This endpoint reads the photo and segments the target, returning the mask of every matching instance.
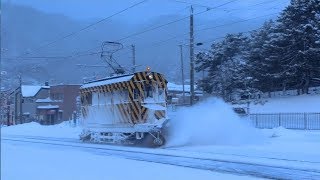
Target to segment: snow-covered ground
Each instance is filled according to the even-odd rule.
[[[250,107],[250,113],[289,113],[310,112],[320,112],[320,96],[319,94],[316,94],[312,95],[308,95],[290,96],[284,97],[268,98],[264,104],[251,104]]]
[[[1,179],[4,180],[68,180],[74,179],[79,180],[89,180],[87,179],[104,180],[147,179],[159,180],[168,179],[257,179],[252,177],[235,175],[229,174],[225,174],[209,171],[200,170],[169,165],[131,160],[106,155],[102,155],[84,151],[82,150],[55,148],[51,146],[46,147],[29,144],[25,144],[2,142],[1,161],[2,165],[1,174]]]
[[[89,144],[79,143],[78,136],[81,131],[81,127],[75,127],[67,122],[52,126],[42,126],[36,123],[31,123],[1,128],[1,144],[2,148],[1,155],[1,176],[3,180],[28,179],[121,179],[171,179],[175,178],[194,179],[250,179],[255,177],[239,175],[245,173],[244,166],[249,165],[254,167],[248,171],[258,173],[264,171],[263,167],[282,168],[279,175],[272,171],[266,174],[275,173],[275,177],[297,177],[304,176],[304,172],[315,173],[315,177],[311,176],[306,177],[313,179],[320,177],[320,131],[287,130],[281,127],[274,129],[255,129],[248,123],[234,114],[229,106],[225,105],[221,100],[214,99],[190,108],[183,108],[171,113],[172,118],[170,124],[171,135],[166,147],[155,149],[136,147]],[[230,174],[205,170],[203,168],[217,166],[211,170],[227,169]],[[83,146],[93,148],[98,148],[104,152],[78,147]],[[292,170],[301,170],[301,174],[292,175]],[[186,162],[194,159],[194,163],[186,167]],[[68,146],[52,145],[52,142],[69,145]],[[191,166],[199,162],[204,161],[198,166]],[[233,166],[223,167],[228,163]],[[113,150],[119,151],[115,156]],[[181,162],[174,162],[180,158]],[[282,171],[288,169],[287,173]],[[35,142],[25,142],[24,140]],[[127,154],[134,153],[142,154]]]

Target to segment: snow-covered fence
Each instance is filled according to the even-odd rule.
[[[291,129],[295,129],[316,130],[320,130],[320,113],[271,113],[269,114],[250,114],[250,119],[253,124],[258,128],[273,128],[281,126],[285,128]]]

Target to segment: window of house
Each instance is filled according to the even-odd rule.
[[[54,100],[63,100],[64,98],[64,94],[62,93],[52,93],[51,98]]]

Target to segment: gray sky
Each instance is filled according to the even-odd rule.
[[[75,19],[83,19],[102,18],[114,13],[141,1],[142,0],[6,0],[16,3],[34,7],[39,10],[50,13],[59,13]],[[142,23],[161,15],[176,14],[188,14],[189,11],[186,7],[190,4],[178,2],[174,0],[150,0],[121,14],[116,16],[115,19],[120,19],[129,23]],[[224,13],[227,15],[237,16],[241,18],[246,18],[260,14],[268,13],[268,11],[279,11],[284,8],[284,6],[288,4],[289,0],[238,0],[222,7],[211,11],[203,15],[202,18],[208,18],[212,17],[217,13],[219,14]],[[213,7],[229,1],[230,0],[221,0],[217,1],[209,0],[183,0],[183,1],[197,4],[206,5]],[[203,11],[205,7],[195,6],[195,11]]]

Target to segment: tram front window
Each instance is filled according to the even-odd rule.
[[[151,84],[145,84],[144,88],[145,86],[145,96],[146,98],[151,97],[152,98],[153,97],[152,88]]]

